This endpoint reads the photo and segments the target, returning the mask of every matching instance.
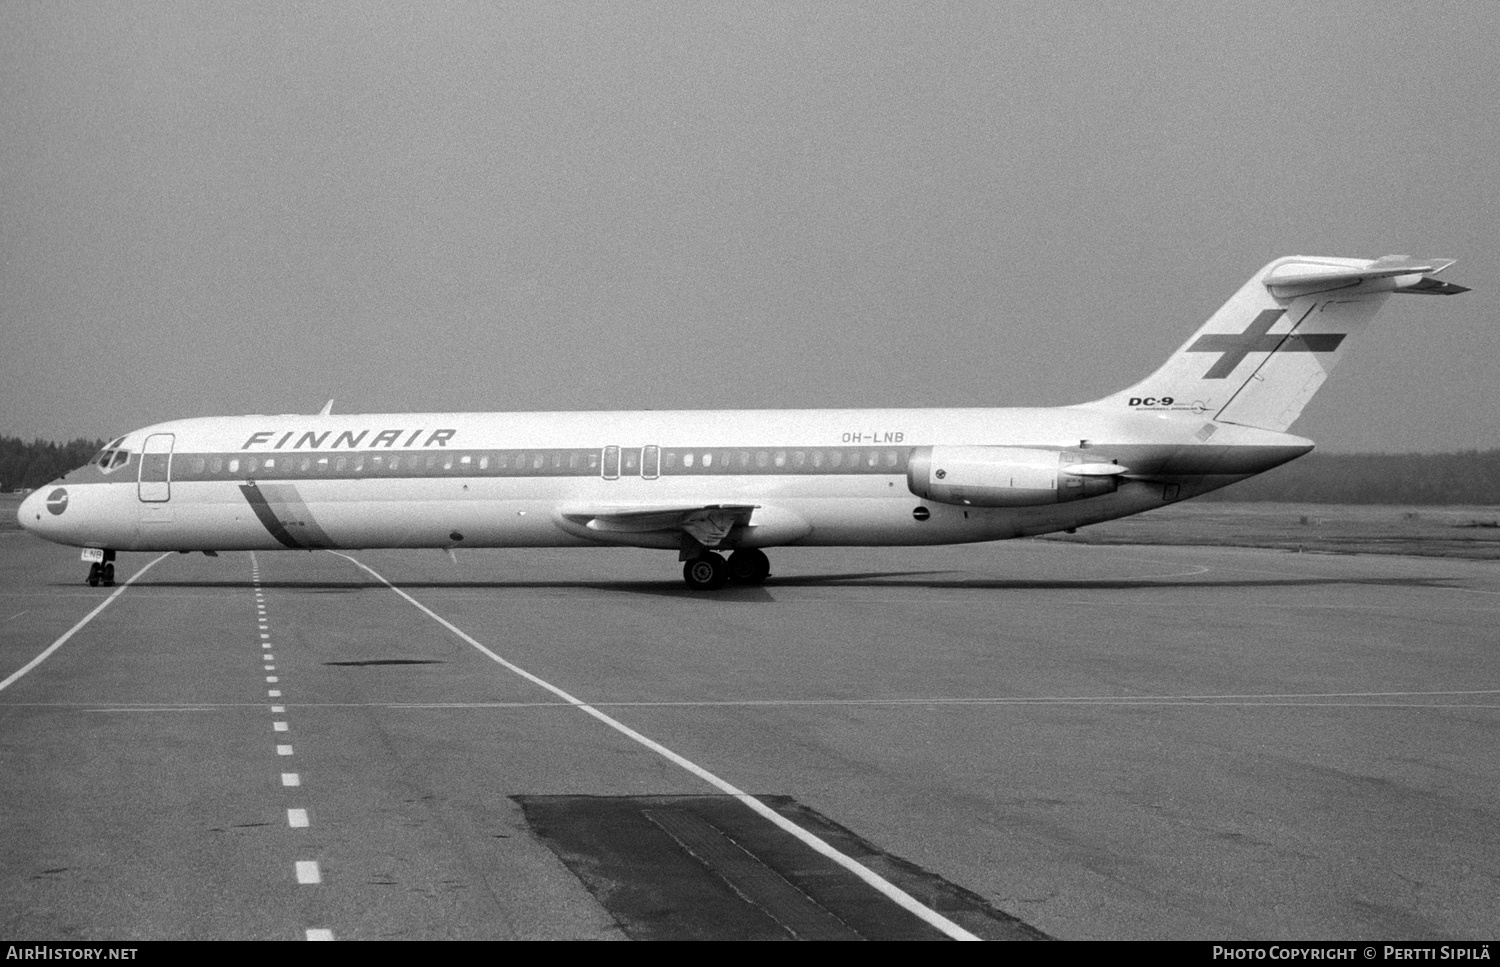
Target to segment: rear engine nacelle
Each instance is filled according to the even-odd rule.
[[[1077,451],[985,446],[940,446],[915,448],[908,461],[908,488],[919,497],[941,503],[986,507],[1014,507],[1046,505],[1113,493],[1126,469],[1112,463],[1090,462],[1090,455]]]

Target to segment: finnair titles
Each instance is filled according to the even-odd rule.
[[[88,464],[30,495],[17,511],[20,525],[47,540],[82,548],[90,585],[112,585],[119,551],[412,548],[631,546],[675,551],[689,588],[762,583],[770,574],[768,547],[930,545],[997,540],[1063,531],[1152,509],[1235,483],[1308,453],[1314,444],[1287,431],[1355,337],[1393,294],[1448,295],[1469,290],[1434,277],[1453,261],[1392,256],[1364,259],[1293,256],[1264,266],[1152,375],[1117,393],[1088,403],[1052,408],[398,414],[227,417],[183,420],[145,427],[116,438]]]

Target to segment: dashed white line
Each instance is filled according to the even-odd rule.
[[[279,756],[291,756],[294,754],[292,745],[276,745],[276,751]]]
[[[334,941],[335,938],[332,930],[324,928],[309,928],[306,932],[306,939],[309,941]]]
[[[275,705],[271,706],[271,713],[285,713],[285,706],[279,705]]]
[[[269,689],[268,692],[268,697],[273,698],[278,698],[282,697],[282,692],[278,689]]]
[[[268,684],[278,683],[279,680],[277,676],[269,675],[265,679]]]
[[[296,877],[299,884],[318,884],[322,882],[320,867],[317,861],[302,860],[295,862]]]
[[[284,721],[275,721],[273,724],[273,730],[277,732],[287,732],[289,729],[289,724]]]
[[[291,772],[285,772],[281,774],[281,781],[284,787],[297,787],[301,785],[300,774]]]
[[[289,808],[287,811],[288,823],[291,828],[307,828],[309,825],[309,818],[306,808]]]

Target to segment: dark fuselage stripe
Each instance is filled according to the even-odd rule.
[[[257,517],[270,534],[285,547],[293,549],[302,549],[303,545],[290,535],[276,515],[254,481],[241,484],[239,488]]]

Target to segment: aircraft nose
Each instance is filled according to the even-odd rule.
[[[24,529],[39,536],[47,537],[55,528],[50,526],[66,508],[69,499],[67,489],[54,482],[36,490],[23,499],[17,510],[17,523]]]

